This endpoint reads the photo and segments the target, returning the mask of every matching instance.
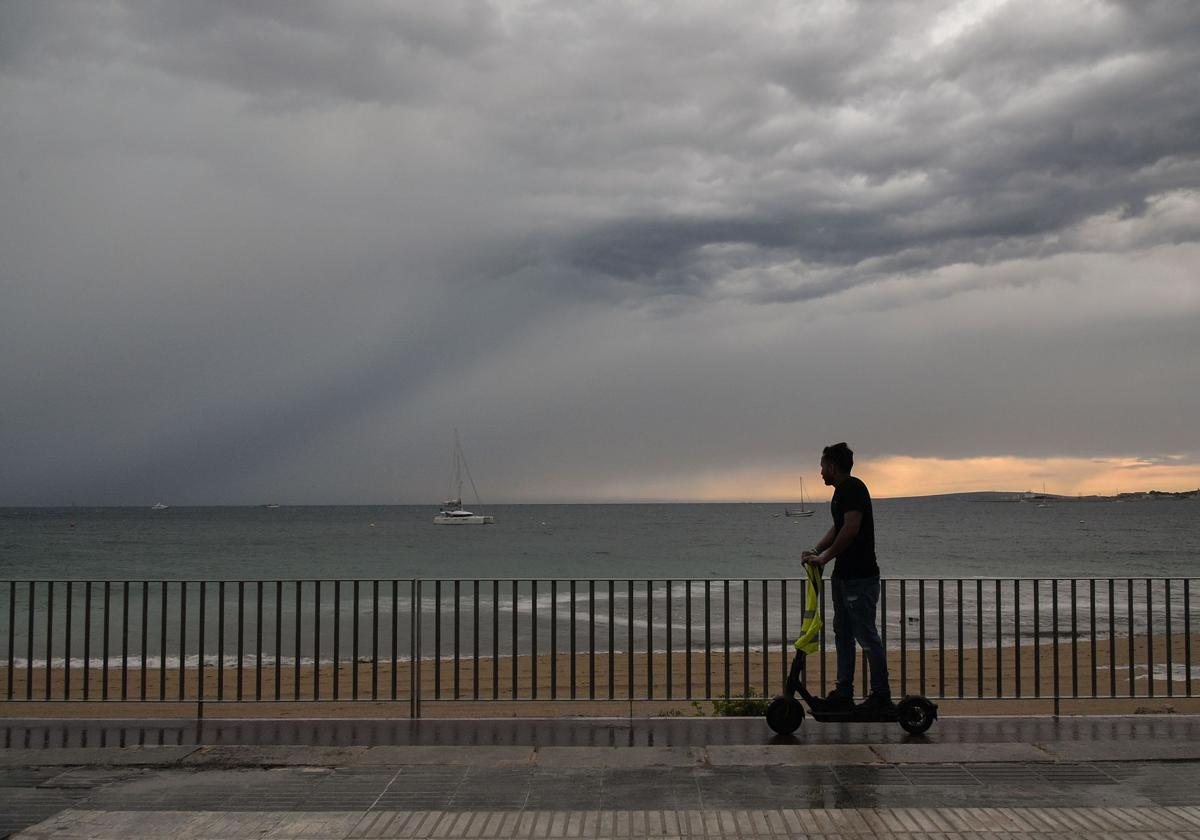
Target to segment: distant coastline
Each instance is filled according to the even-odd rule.
[[[1200,489],[1176,492],[1155,490],[1140,492],[1128,492],[1111,495],[1060,495],[1048,493],[1009,493],[992,491],[960,494],[941,494],[937,496],[911,497],[915,499],[942,498],[957,498],[962,501],[988,503],[1020,503],[1052,501],[1056,502],[1101,501],[1121,502],[1132,501],[1193,500],[1200,499]]]

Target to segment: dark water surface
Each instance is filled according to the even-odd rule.
[[[777,504],[641,504],[637,505],[487,505],[497,522],[489,526],[433,526],[434,508],[425,506],[251,508],[247,507],[171,508],[162,512],[139,508],[0,509],[0,578],[204,578],[615,577],[699,578],[798,576],[798,552],[816,542],[830,525],[827,503],[811,518],[786,518]],[[935,498],[875,501],[879,560],[885,576],[955,577],[1188,576],[1200,570],[1200,501],[1061,501],[1042,508],[1030,503],[986,503]]]

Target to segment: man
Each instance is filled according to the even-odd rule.
[[[837,660],[837,684],[824,701],[829,711],[847,711],[854,708],[853,689],[856,659],[855,641],[864,649],[870,667],[871,693],[857,708],[865,711],[878,712],[892,709],[886,654],[876,627],[876,608],[880,593],[880,574],[875,552],[873,512],[869,491],[861,480],[852,476],[853,453],[844,442],[824,448],[820,464],[823,483],[835,488],[830,508],[835,524],[811,550],[802,552],[802,561],[823,567],[831,561],[836,561],[831,580]]]

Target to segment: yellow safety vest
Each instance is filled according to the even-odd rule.
[[[811,564],[805,564],[807,578],[805,587],[806,591],[801,633],[794,643],[794,647],[808,655],[817,653],[823,623],[821,612],[821,593],[823,582],[821,568]]]

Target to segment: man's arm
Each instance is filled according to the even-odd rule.
[[[836,531],[835,526],[831,526],[827,532],[814,546],[811,550],[804,550],[802,553],[802,561],[808,562],[817,556],[834,542],[836,535]]]
[[[832,537],[831,544],[825,545],[834,533],[832,528],[816,547],[818,553],[807,558],[809,562],[822,567],[841,553],[851,544],[856,537],[861,527],[862,511],[847,511],[845,515],[842,529]]]

